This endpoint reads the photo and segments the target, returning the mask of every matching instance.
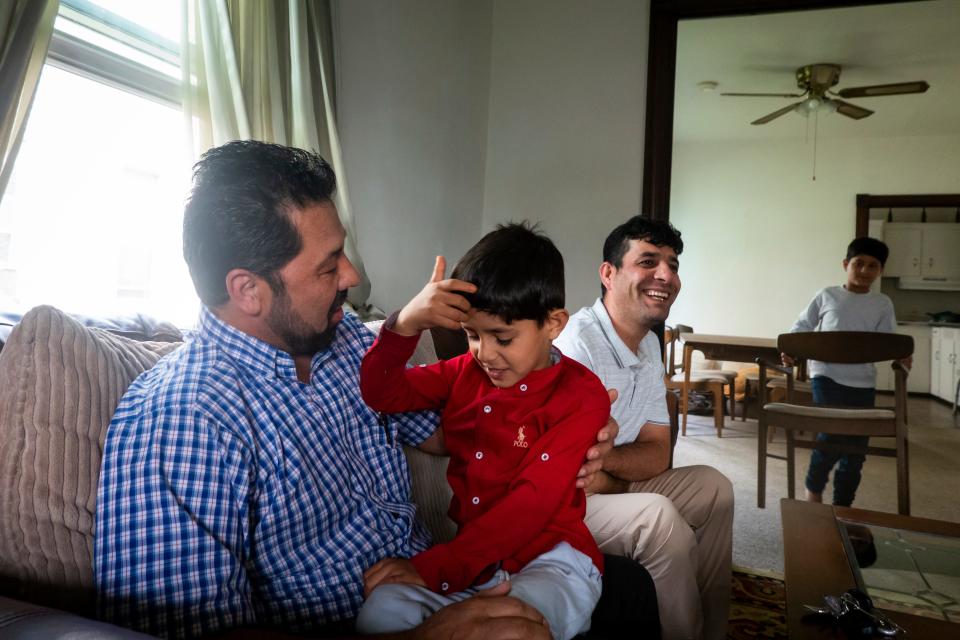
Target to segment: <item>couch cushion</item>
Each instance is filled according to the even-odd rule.
[[[179,343],[139,342],[85,326],[57,309],[47,306],[30,310],[12,332],[0,356],[0,580],[7,595],[88,613],[92,604],[92,552],[95,505],[105,430],[121,397],[130,383],[163,355],[177,348]]]

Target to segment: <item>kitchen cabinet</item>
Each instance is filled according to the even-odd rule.
[[[884,226],[883,237],[891,252],[882,275],[890,277],[916,277],[936,279],[960,279],[960,223],[888,223]]]
[[[933,327],[931,338],[931,361],[930,365],[931,387],[931,393],[935,396],[949,402],[953,402],[956,392],[958,380],[960,380],[960,328]]]
[[[913,336],[914,342],[913,364],[907,379],[907,391],[911,393],[931,393],[931,326],[924,324],[898,324],[897,333]],[[894,391],[895,375],[890,361],[876,363],[877,375],[877,389],[883,391]]]

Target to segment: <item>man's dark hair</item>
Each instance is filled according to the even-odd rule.
[[[242,268],[265,278],[275,292],[284,290],[278,272],[302,250],[302,239],[292,217],[293,209],[330,201],[336,187],[336,177],[328,163],[318,155],[304,150],[251,140],[230,142],[207,151],[194,166],[192,191],[185,210],[183,228],[183,253],[198,295],[205,305],[215,307],[227,302],[226,275],[231,269]]]
[[[454,268],[451,277],[473,283],[478,289],[476,293],[465,296],[476,309],[501,318],[508,323],[529,318],[542,326],[551,310],[564,308],[565,300],[564,265],[562,255],[550,239],[528,222],[500,225],[469,249]]]
[[[850,260],[859,255],[866,255],[877,259],[883,268],[888,257],[889,249],[885,243],[877,239],[869,237],[860,237],[855,239],[848,245],[846,259]]]
[[[680,232],[667,221],[654,220],[638,215],[631,218],[611,231],[603,244],[603,262],[607,262],[618,269],[622,267],[622,261],[629,248],[630,240],[639,240],[649,242],[658,247],[667,246],[673,249],[678,256],[682,253],[683,245]],[[601,283],[601,295],[605,295],[606,291],[605,287]]]

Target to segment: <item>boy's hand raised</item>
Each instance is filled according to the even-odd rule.
[[[460,329],[460,323],[466,320],[471,304],[458,292],[469,293],[476,293],[476,286],[468,282],[454,279],[444,279],[445,261],[444,256],[437,256],[433,272],[429,281],[425,286],[400,312],[394,325],[391,329],[396,333],[407,336],[418,335],[421,331],[434,327],[442,327],[452,329]]]

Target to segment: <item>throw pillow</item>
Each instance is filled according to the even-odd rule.
[[[50,306],[31,309],[14,329],[0,354],[0,577],[7,595],[83,613],[92,611],[93,597],[92,550],[99,471],[106,428],[124,391],[139,374],[154,365],[161,356],[176,349],[180,343],[140,342],[83,326],[68,315]]]

